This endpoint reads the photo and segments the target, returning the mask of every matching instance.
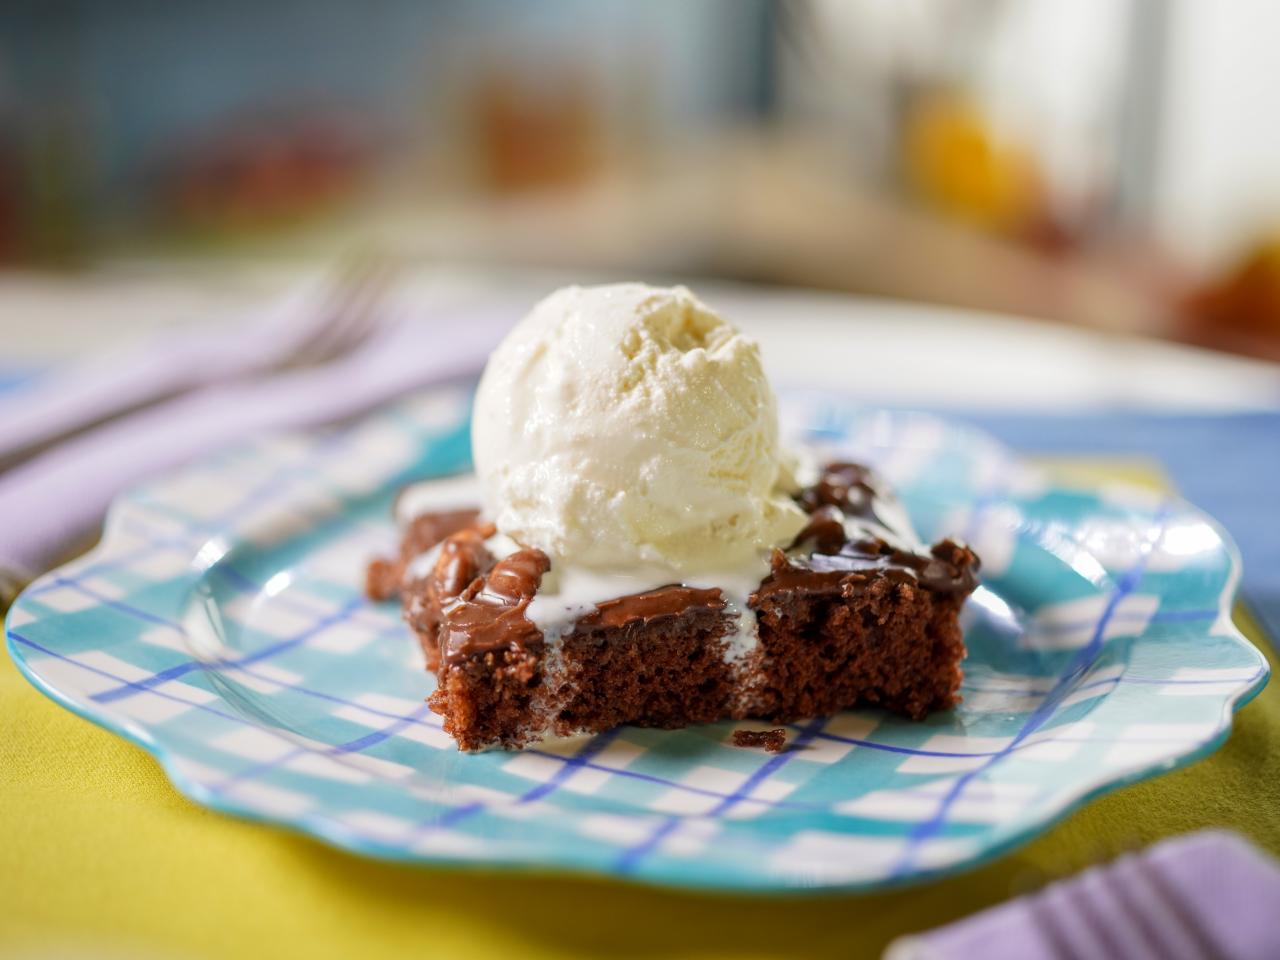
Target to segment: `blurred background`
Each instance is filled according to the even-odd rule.
[[[1179,0],[790,0],[454,2],[308,0],[196,2],[11,0],[0,7],[0,271],[77,273],[107,262],[319,257],[371,240],[421,262],[596,271],[608,276],[696,277],[831,290],[1013,313],[1117,333],[1155,336],[1263,358],[1280,358],[1280,92],[1273,73],[1280,6],[1266,0],[1211,4]],[[10,330],[24,322],[11,308],[0,323]]]
[[[534,301],[565,282],[682,281],[754,338],[783,401],[811,387],[863,403],[936,411],[977,425],[1067,483],[1171,485],[1223,523],[1242,548],[1244,597],[1265,632],[1280,637],[1280,120],[1280,0],[294,0],[0,0],[0,615],[23,581],[87,547],[110,501],[138,482],[256,433],[346,419],[409,390],[478,374],[491,346]],[[59,727],[0,655],[0,851],[0,954],[11,926],[30,956],[203,956],[248,937],[321,947],[297,938],[323,909],[340,918],[376,902],[353,931],[381,930],[401,904],[433,953],[493,942],[496,953],[553,952],[574,922],[541,904],[579,902],[574,888],[550,886],[497,923],[487,901],[398,874],[377,879],[344,862],[318,887],[311,853],[204,844],[235,872],[230,897],[204,897],[199,916],[183,906],[214,889],[188,855],[199,831],[139,754],[118,757]],[[872,932],[934,923],[1063,871],[1174,830],[1228,823],[1277,853],[1276,701],[1263,694],[1220,759],[1199,765],[1171,791],[1124,804],[1165,812],[1136,822],[1117,805],[1054,841],[956,898],[941,889],[932,911],[886,908]],[[192,517],[213,518],[235,503],[328,564],[311,501],[313,461],[299,458],[274,483],[242,491],[176,483]],[[652,924],[627,955],[696,926],[699,937],[669,950],[796,954],[789,930],[783,948],[706,897],[636,910],[636,890],[620,888],[608,915],[687,917],[686,926]],[[189,587],[151,580],[189,558],[169,548],[112,577],[74,578],[36,603],[81,612]],[[322,465],[350,491],[390,480],[399,431],[388,431],[389,459],[356,462],[341,450]],[[202,572],[242,537],[174,510],[173,527],[209,540],[194,564]],[[839,954],[859,951],[857,915],[833,899],[819,922]],[[969,524],[980,554],[986,529],[1006,554],[1021,513],[1000,508]],[[1074,529],[1083,559],[1128,550],[1102,526]],[[1008,478],[994,469],[978,507],[1000,506]],[[306,891],[306,914],[270,900],[267,889]],[[251,603],[288,587],[293,574],[280,569]],[[317,278],[334,288],[314,299],[293,295]],[[921,451],[940,435],[922,426]]]

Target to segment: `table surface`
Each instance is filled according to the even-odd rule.
[[[943,923],[1135,846],[1204,826],[1231,826],[1280,855],[1280,827],[1271,815],[1280,801],[1280,692],[1274,683],[1240,713],[1233,736],[1217,754],[1182,770],[1102,797],[1000,861],[952,880],[879,896],[760,899],[672,893],[607,880],[401,867],[362,860],[299,836],[213,814],[178,795],[148,754],[62,710],[29,687],[5,658],[0,675],[0,953],[224,957],[254,953],[316,957],[361,955],[504,956],[876,956],[891,937]],[[1002,318],[827,297],[708,287],[706,296],[759,337],[779,383],[813,382],[893,404],[1000,411],[1182,410],[1223,412],[1275,407],[1280,401],[1277,368],[1141,341],[1116,341],[1083,332]],[[0,339],[19,344],[11,371],[38,370],[80,352],[166,326],[216,320],[292,282],[294,267],[188,274],[137,265],[70,282],[38,276],[0,276]],[[458,272],[413,279],[428,295],[508,303],[513,312],[559,278]],[[1159,485],[1167,481],[1155,465],[1113,450],[1105,461],[1072,462],[1073,472]],[[1272,658],[1271,647],[1243,608],[1240,624]],[[951,369],[980,372],[957,383]]]

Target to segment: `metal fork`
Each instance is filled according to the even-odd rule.
[[[370,251],[352,256],[340,265],[326,288],[324,302],[313,312],[303,310],[293,315],[286,314],[278,329],[269,330],[265,340],[276,338],[274,355],[258,372],[292,369],[323,364],[353,350],[365,341],[376,329],[380,315],[376,309],[392,280],[395,270],[386,256]]]
[[[327,363],[358,347],[374,333],[379,317],[374,308],[392,279],[392,265],[384,255],[366,252],[347,258],[327,280],[306,284],[260,315],[226,330],[189,332],[158,339],[141,347],[76,365],[0,399],[0,470],[6,469],[67,438],[131,412],[204,386]]]

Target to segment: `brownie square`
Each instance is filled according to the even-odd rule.
[[[428,701],[463,750],[520,747],[547,737],[597,732],[623,724],[670,728],[725,719],[756,718],[785,723],[869,704],[915,719],[957,704],[965,649],[957,615],[977,583],[978,559],[967,547],[947,539],[924,552],[879,514],[884,489],[871,472],[856,464],[832,464],[797,499],[810,515],[810,524],[787,550],[775,550],[768,573],[747,600],[746,611],[732,611],[721,591],[674,584],[602,602],[548,640],[526,614],[551,561],[537,549],[520,549],[498,558],[490,548],[493,529],[470,511],[423,515],[410,526],[398,559],[369,574],[370,593],[398,576],[405,614],[439,683]],[[733,642],[747,628],[755,641],[742,653]]]

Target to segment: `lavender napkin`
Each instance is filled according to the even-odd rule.
[[[126,417],[68,441],[0,476],[0,568],[28,576],[46,568],[63,545],[96,527],[112,499],[142,480],[213,450],[261,432],[302,427],[344,419],[419,387],[459,377],[474,376],[516,315],[494,307],[484,311],[410,318],[401,308],[384,329],[355,353],[323,366],[275,375],[259,380],[207,388]]]
[[[893,942],[885,953],[885,960],[1110,960],[1263,960],[1280,957],[1280,865],[1239,836],[1225,831],[1207,831],[1164,841],[1140,853],[1125,856],[1108,865],[1091,868],[1074,877],[941,928]]]
[[[301,284],[283,298],[254,311],[229,335],[221,330],[193,330],[178,334],[161,334],[136,347],[87,358],[0,397],[0,463],[60,435],[202,385],[220,383],[262,372],[317,325],[312,319],[325,307],[323,284],[318,278]]]

